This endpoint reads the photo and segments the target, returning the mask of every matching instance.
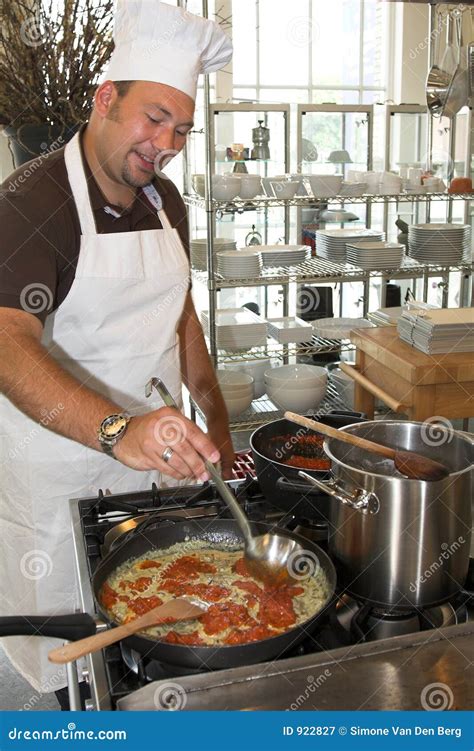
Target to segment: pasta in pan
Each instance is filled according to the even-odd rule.
[[[253,577],[247,569],[241,550],[223,550],[213,547],[204,541],[182,542],[164,551],[151,550],[138,558],[127,561],[114,571],[101,589],[101,602],[112,619],[120,623],[126,623],[153,608],[177,596],[193,596],[211,604],[208,611],[196,620],[152,627],[143,632],[149,637],[169,643],[202,646],[217,646],[243,644],[276,636],[306,621],[322,607],[328,596],[328,585],[324,572],[319,569],[291,584],[275,588],[263,584]]]

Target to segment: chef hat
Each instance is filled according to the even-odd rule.
[[[200,73],[210,73],[223,67],[230,61],[232,54],[232,43],[217,23],[190,13],[157,0],[117,0],[116,19],[114,33],[115,48],[104,80],[120,81],[137,80],[152,81],[168,85],[186,93],[192,98],[196,98],[197,80]]]

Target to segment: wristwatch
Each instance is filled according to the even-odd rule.
[[[104,452],[108,455],[114,458],[113,448],[125,433],[131,418],[127,413],[122,413],[120,414],[113,414],[105,418],[100,425],[98,432],[98,439]]]

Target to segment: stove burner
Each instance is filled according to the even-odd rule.
[[[338,622],[348,634],[351,634],[356,641],[371,641],[453,625],[463,622],[467,617],[463,611],[448,603],[424,610],[416,610],[408,612],[378,608],[366,603],[361,603],[347,595],[343,595],[336,606],[336,617]]]

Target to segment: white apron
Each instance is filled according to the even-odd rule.
[[[144,386],[153,375],[161,377],[178,403],[182,405],[177,328],[189,286],[189,263],[177,231],[171,227],[163,210],[157,209],[163,230],[104,234],[97,234],[85,177],[78,135],[65,147],[65,159],[69,180],[81,223],[81,245],[75,279],[66,299],[46,320],[42,342],[57,361],[82,383],[111,399],[124,410],[136,415],[163,406],[158,396],[146,400]],[[79,607],[75,577],[74,557],[68,499],[96,494],[99,488],[122,492],[149,488],[153,480],[160,484],[159,472],[139,472],[126,467],[112,458],[49,431],[17,410],[7,398],[0,396],[0,450],[1,472],[0,499],[0,611],[2,615],[27,614],[63,614],[73,612]],[[65,668],[48,662],[47,652],[59,644],[58,640],[36,637],[7,637],[1,642],[12,663],[37,691],[50,692],[66,685]],[[58,390],[58,403],[43,419],[46,425],[62,408],[61,395]]]

